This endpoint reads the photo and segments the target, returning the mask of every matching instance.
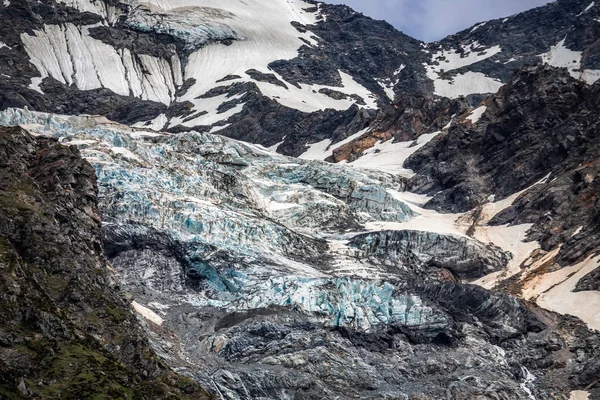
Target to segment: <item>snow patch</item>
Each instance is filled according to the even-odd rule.
[[[167,124],[168,120],[167,116],[164,114],[160,114],[159,116],[154,119],[150,121],[143,122],[139,122],[133,125],[133,127],[144,128],[150,129],[156,131],[161,131],[164,127]]]
[[[225,94],[207,98],[199,98],[193,100],[196,117],[178,117],[174,118],[170,121],[169,126],[172,127],[180,125],[191,128],[195,126],[209,126],[221,121],[225,121],[234,115],[242,111],[244,105],[243,103],[237,104],[233,107],[223,112],[219,112],[219,107],[224,103],[238,100],[242,98],[245,93],[242,93],[232,96]]]
[[[331,156],[333,151],[339,148],[344,145],[349,143],[366,133],[370,129],[365,128],[343,140],[334,144],[333,145],[331,139],[326,139],[320,142],[310,145],[310,148],[306,152],[299,156],[300,159],[311,160],[324,160],[330,156]]]
[[[281,141],[272,146],[268,147],[267,150],[271,152],[276,153],[278,148],[284,143],[286,137],[284,136]]]
[[[161,317],[153,311],[146,307],[140,304],[135,301],[131,303],[133,308],[137,313],[150,322],[161,327],[164,322],[163,318]]]
[[[386,78],[384,79],[379,78],[375,80],[377,81],[377,82],[382,88],[387,97],[392,101],[393,101],[395,97],[395,93],[393,89],[393,85],[392,81]]]
[[[358,101],[351,97],[338,100],[334,99],[327,95],[319,92],[322,89],[329,89],[351,96],[355,95],[361,97],[365,102],[364,108],[377,109],[377,105],[376,96],[367,89],[354,80],[352,76],[342,71],[338,71],[342,82],[342,87],[333,86],[300,84],[300,89],[288,83],[286,88],[266,82],[254,82],[259,88],[264,95],[274,100],[287,107],[296,109],[305,112],[313,112],[327,109],[346,110]],[[281,76],[275,73],[274,75],[281,81],[286,82]]]
[[[454,49],[449,51],[441,50],[431,55],[432,62],[438,61],[439,65],[426,65],[428,71],[428,75],[433,73],[446,72],[468,66],[487,59],[503,51],[499,45],[485,49],[481,49],[481,45],[476,41],[468,45],[462,45],[462,50],[456,50]]]
[[[393,143],[393,139],[385,142],[380,141],[371,148],[365,151],[362,156],[348,165],[361,168],[373,169],[394,174],[402,174],[406,176],[411,176],[414,174],[409,170],[403,168],[403,164],[411,155],[424,146],[441,132],[435,132],[427,134],[423,134],[415,141]]]
[[[364,128],[366,129],[361,130],[345,139],[341,141],[336,143],[331,149],[332,151],[337,149],[344,145],[349,143],[360,137],[369,131],[369,128]]]
[[[486,25],[487,24],[487,20],[486,22],[483,22],[476,25],[471,29],[470,33],[472,33],[478,29]]]
[[[573,292],[579,281],[588,274],[600,267],[600,259],[595,259],[591,257],[581,263],[573,266],[564,268],[554,272],[544,275],[530,294],[531,300],[537,296],[537,304],[544,308],[563,314],[569,314],[581,318],[591,329],[600,330],[600,292],[595,291],[581,292]]]
[[[594,7],[595,3],[595,1],[592,1],[581,13],[576,16],[580,16],[582,15],[588,11],[593,7]]]
[[[329,156],[330,154],[329,148],[332,142],[331,139],[325,139],[321,141],[310,145],[309,144],[309,149],[302,154],[298,158],[305,160],[323,160]]]
[[[590,395],[589,392],[585,391],[574,391],[570,393],[570,397],[569,400],[588,400],[590,399]]]
[[[495,79],[489,77],[479,72],[472,72],[470,71],[463,74],[459,74],[453,77],[451,81],[443,79],[437,79],[434,81],[435,89],[435,94],[445,97],[452,98],[458,98],[462,96],[466,96],[477,93],[496,93],[503,85],[503,83]]]
[[[434,81],[435,93],[441,96],[451,98],[455,98],[477,93],[495,93],[502,86],[501,82],[478,72],[473,72],[469,71],[463,74],[459,74],[450,79],[440,77],[444,73],[455,70],[483,61],[503,51],[500,46],[494,46],[486,49],[482,49],[479,43],[476,41],[468,45],[463,45],[461,50],[454,49],[447,51],[443,49],[433,54],[432,54],[430,63],[424,63],[428,77]]]
[[[536,400],[536,399],[531,390],[530,387],[536,379],[536,377],[525,367],[521,367],[525,380],[520,386],[527,394],[531,400]]]
[[[554,67],[567,68],[571,76],[584,81],[589,84],[592,84],[600,79],[600,70],[581,70],[582,52],[574,51],[569,49],[564,45],[566,38],[565,38],[552,47],[549,52],[540,55],[543,62]]]
[[[472,124],[474,124],[478,122],[483,115],[487,109],[487,107],[486,106],[482,106],[472,111],[470,115],[466,118],[466,120],[470,120]]]

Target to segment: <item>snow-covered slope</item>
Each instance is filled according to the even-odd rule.
[[[219,106],[236,99],[229,96],[211,96],[199,99],[226,79],[228,84],[243,82],[255,82],[262,94],[288,107],[306,112],[311,112],[328,108],[344,110],[357,102],[351,97],[335,99],[322,92],[327,89],[362,98],[368,108],[376,108],[376,96],[355,81],[349,74],[339,71],[341,86],[291,84],[270,69],[268,65],[277,60],[288,60],[297,57],[299,48],[304,45],[319,46],[319,39],[309,30],[299,29],[292,24],[313,25],[320,17],[318,11],[305,11],[312,6],[299,0],[249,1],[219,2],[210,0],[129,2],[128,13],[98,6],[101,1],[86,0],[68,3],[81,11],[96,13],[105,19],[99,24],[78,26],[71,24],[44,25],[41,29],[21,34],[24,47],[41,76],[32,79],[31,88],[41,92],[39,85],[44,78],[51,77],[67,85],[74,85],[81,90],[105,88],[122,95],[169,104],[191,102],[191,108],[187,106],[187,115],[198,115],[198,118],[187,118],[184,126],[212,125],[242,111],[243,103],[226,113],[219,113]],[[167,59],[132,53],[127,47],[119,48],[93,37],[89,32],[91,28],[115,26],[113,14],[125,19],[124,26],[137,31],[169,36],[184,42],[185,61],[181,63],[181,52]],[[252,78],[250,70],[266,74],[274,74],[277,82],[259,81]],[[181,116],[166,123],[161,128],[180,126],[185,118]],[[185,82],[191,82],[183,93],[177,93]]]
[[[120,95],[131,96],[163,103],[167,105],[174,101],[177,88],[183,83],[180,59],[175,55],[168,60],[146,55],[134,55],[127,49],[117,49],[89,36],[89,26],[79,27],[72,24],[63,25],[45,25],[43,30],[34,31],[32,35],[25,33],[21,37],[26,50],[41,76],[32,79],[31,88],[43,93],[39,86],[43,79],[51,77],[66,85],[74,85],[81,90],[107,88]]]

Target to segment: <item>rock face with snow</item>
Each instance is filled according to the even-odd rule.
[[[590,87],[570,77],[567,71],[546,67],[525,67],[496,95],[486,99],[486,111],[476,124],[453,125],[446,134],[442,135],[408,159],[406,166],[418,173],[407,185],[413,190],[436,193],[426,206],[439,209],[464,211],[483,205],[491,194],[499,199],[527,188],[544,178],[544,182],[527,191],[508,208],[495,216],[491,223],[496,225],[530,223],[535,224],[529,235],[530,239],[539,241],[546,252],[564,242],[558,260],[566,265],[581,261],[598,250],[598,154],[600,141],[597,116],[599,100],[598,84]]]
[[[34,110],[73,114],[101,114],[119,122],[138,123],[156,130],[185,131],[220,131],[224,135],[279,149],[282,154],[298,156],[317,143],[330,139],[332,145],[370,126],[373,131],[389,133],[396,140],[410,140],[442,129],[452,118],[503,86],[514,70],[526,63],[540,63],[569,68],[571,75],[592,84],[599,76],[597,49],[599,6],[582,0],[562,0],[516,16],[480,24],[435,43],[426,44],[395,31],[388,23],[372,20],[346,7],[310,1],[237,2],[224,4],[213,0],[168,2],[156,0],[150,2],[94,0],[45,1],[15,0],[0,5],[0,16],[13,24],[0,28],[1,108],[26,106]],[[354,147],[352,154],[360,155],[373,144]],[[336,161],[349,159],[346,151],[334,157]]]

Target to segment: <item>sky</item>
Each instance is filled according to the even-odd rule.
[[[548,3],[551,0],[324,0],[330,3],[345,4],[373,18],[385,20],[408,35],[424,41],[434,41],[467,28],[478,22],[504,17]]]

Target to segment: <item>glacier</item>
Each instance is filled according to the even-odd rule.
[[[172,135],[115,124],[97,117],[70,117],[40,113],[17,109],[10,109],[0,113],[0,125],[22,125],[37,134],[53,136],[66,145],[76,146],[96,170],[100,191],[100,204],[106,229],[121,242],[151,236],[149,232],[160,232],[179,245],[186,264],[205,280],[208,295],[191,300],[195,304],[213,304],[237,310],[264,308],[273,305],[294,305],[307,311],[325,314],[332,325],[354,325],[362,330],[381,323],[401,322],[410,325],[416,319],[427,320],[427,309],[418,298],[409,294],[393,295],[399,270],[389,270],[389,264],[402,265],[397,256],[378,263],[371,260],[350,239],[368,231],[365,225],[378,222],[402,224],[418,216],[411,206],[395,194],[402,189],[402,180],[395,175],[326,163],[287,158],[256,146],[212,134],[194,132]],[[467,237],[453,238],[438,234],[436,241],[415,231],[424,243],[454,251],[463,247],[478,257],[487,253],[486,246]],[[498,268],[505,266],[508,259],[501,250],[494,264]],[[148,277],[156,275],[156,268],[150,265],[140,273]],[[427,255],[421,255],[422,276],[427,277]],[[415,247],[415,254],[432,251]],[[332,285],[338,289],[332,291],[323,289]],[[363,280],[368,276],[377,280]],[[457,263],[448,259],[448,265]]]
[[[146,327],[156,352],[179,372],[196,379],[224,399],[283,398],[309,382],[328,396],[337,396],[335,380],[364,379],[355,389],[372,393],[365,398],[393,396],[411,389],[403,378],[389,379],[398,368],[408,368],[423,359],[457,375],[446,379],[462,379],[464,374],[478,376],[476,383],[491,379],[483,369],[475,371],[476,365],[491,363],[505,375],[500,381],[494,374],[494,387],[525,399],[537,390],[529,375],[511,380],[511,352],[481,338],[492,337],[500,342],[535,329],[534,319],[518,300],[473,286],[459,284],[508,270],[510,263],[521,263],[527,254],[515,253],[512,242],[499,240],[496,247],[475,237],[496,240],[491,227],[476,226],[474,238],[465,233],[473,224],[468,215],[446,216],[418,207],[425,199],[405,192],[403,176],[378,170],[285,157],[258,146],[208,133],[194,132],[171,134],[117,124],[99,116],[63,116],[10,108],[0,113],[0,126],[20,125],[33,134],[55,137],[63,145],[76,147],[96,170],[105,250],[114,282],[126,292],[132,307]],[[344,368],[329,369],[318,360],[333,360]],[[386,353],[378,347],[388,345],[407,352]],[[475,318],[471,326],[456,322]],[[470,390],[459,384],[452,391]],[[444,345],[444,352],[435,351],[436,345]],[[501,208],[506,201],[487,206]],[[435,223],[422,223],[430,217]]]

